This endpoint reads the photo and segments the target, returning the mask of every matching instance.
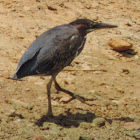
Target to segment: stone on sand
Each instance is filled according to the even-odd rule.
[[[114,50],[118,51],[122,51],[129,50],[132,46],[132,44],[128,42],[123,39],[119,38],[111,38],[108,43],[109,46]]]

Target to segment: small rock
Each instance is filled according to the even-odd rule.
[[[132,46],[132,44],[120,38],[113,38],[109,40],[108,45],[112,48],[117,51],[122,51],[129,50]]]
[[[90,90],[89,93],[92,94],[96,94],[96,91],[94,90]]]
[[[112,102],[116,104],[120,104],[120,102],[116,100],[112,100]]]
[[[62,128],[61,126],[58,126],[54,123],[48,122],[44,122],[43,125],[44,126],[40,129],[45,130],[47,130],[49,134],[54,134],[52,135],[56,134],[54,135],[59,134],[61,133],[59,132],[63,129]]]
[[[135,129],[136,130],[140,128],[140,124],[139,124],[135,122],[127,122],[124,124],[124,128],[128,129],[129,130],[134,130]]]
[[[16,99],[12,99],[7,102],[10,104],[11,104],[17,108],[22,108],[23,107],[29,110],[32,110],[34,106],[34,105],[27,103],[24,102]]]
[[[90,90],[89,93],[90,94],[93,96],[100,96],[98,92],[94,90]]]
[[[140,131],[134,131],[134,134],[135,138],[140,139]]]
[[[57,9],[56,5],[52,2],[48,2],[47,5],[48,9],[52,11],[57,11]]]
[[[124,133],[129,136],[132,137],[137,138],[135,139],[140,139],[140,131],[125,131]]]
[[[43,128],[48,129],[49,129],[56,124],[49,122],[44,122],[43,124]]]
[[[100,98],[100,96],[98,92],[94,90],[90,90],[87,95],[86,97],[90,99],[90,98],[94,100],[98,100],[96,99]]]
[[[122,71],[123,73],[128,74],[131,72],[127,69],[123,68]]]
[[[29,110],[32,110],[34,106],[35,105],[29,104],[28,104],[26,108]]]
[[[91,124],[86,122],[81,122],[80,125],[81,128],[89,129],[91,126]]]
[[[23,90],[27,91],[30,91],[30,88],[26,88]]]
[[[43,140],[44,138],[44,136],[40,135],[38,135],[34,137],[35,139],[36,140]]]
[[[136,55],[133,57],[138,60],[140,58],[138,57],[140,56]]]
[[[92,123],[92,126],[95,127],[101,127],[105,125],[106,120],[104,118],[98,117],[100,118],[95,118]]]

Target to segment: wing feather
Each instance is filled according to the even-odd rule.
[[[78,47],[80,42],[80,38],[79,33],[77,29],[71,25],[67,24],[59,26],[57,26],[45,32],[41,35],[32,43],[24,54],[19,62],[16,73],[17,78],[21,78],[25,76],[32,75],[40,73],[49,73],[49,71],[53,71],[52,72],[58,69],[58,71],[70,63],[74,58],[75,57],[72,57],[76,51],[77,48],[74,49],[74,47]],[[60,69],[59,67],[60,65]]]
[[[40,73],[49,72],[53,73],[55,71],[59,71],[66,66],[74,59],[77,48],[74,47],[79,46],[79,37],[80,37],[77,33],[73,34],[67,34],[65,38],[63,33],[63,37],[61,36],[57,36],[53,42],[53,50],[52,48],[49,52],[46,48],[41,49],[39,55],[38,53],[36,64],[34,65],[34,69],[35,69]],[[74,39],[71,39],[72,38]]]

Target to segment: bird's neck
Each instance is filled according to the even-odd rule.
[[[86,26],[83,24],[77,24],[79,25],[74,25],[82,36],[84,37],[87,33],[87,26]]]
[[[84,29],[78,29],[79,32],[82,37],[85,37],[87,33]]]

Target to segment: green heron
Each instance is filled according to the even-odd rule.
[[[60,87],[56,80],[56,77],[61,70],[72,62],[74,58],[80,54],[83,49],[86,39],[86,35],[91,32],[98,29],[109,28],[113,28],[117,27],[116,25],[112,25],[103,23],[95,22],[91,20],[87,19],[79,19],[67,24],[57,26],[45,32],[38,37],[36,39],[29,47],[20,60],[18,64],[16,72],[12,78],[13,79],[19,79],[23,77],[34,75],[38,75],[43,74],[52,76],[51,77],[51,78],[47,85],[48,105],[48,111],[47,116],[52,116],[53,115],[52,111],[51,100],[50,91],[52,83],[54,80],[55,88],[59,91],[60,91],[64,92],[68,94],[72,97],[71,100],[73,99],[77,99],[81,101],[81,102],[85,102],[86,98],[76,95],[73,93],[67,90]]]

